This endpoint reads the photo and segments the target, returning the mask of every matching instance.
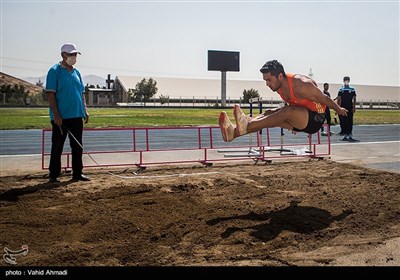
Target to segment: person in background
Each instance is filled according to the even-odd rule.
[[[343,115],[339,116],[341,124],[342,124],[342,128],[341,132],[342,132],[344,136],[342,141],[348,141],[352,142],[357,140],[353,139],[352,131],[353,127],[353,117],[356,110],[355,105],[356,107],[356,92],[354,88],[349,85],[350,81],[350,77],[346,76],[342,79],[344,84],[339,90],[338,95],[337,102],[339,106],[344,108],[348,111],[347,115]]]
[[[330,134],[331,136],[332,134],[332,132],[330,128],[331,124],[331,118],[330,109],[327,105],[325,112],[325,118],[329,128],[328,130]],[[331,97],[331,96],[328,90],[329,90],[329,85],[328,83],[324,83],[323,88],[324,86],[324,90],[323,93],[329,97]],[[324,131],[324,126],[322,126],[321,129],[321,133],[323,136],[327,136],[328,134],[329,133]]]
[[[83,166],[82,159],[83,147],[82,149],[83,118],[86,124],[89,119],[84,94],[85,87],[82,81],[81,74],[74,66],[77,60],[77,55],[81,54],[76,48],[75,44],[66,43],[61,48],[61,53],[62,61],[51,67],[48,71],[46,81],[46,91],[48,95],[49,105],[49,111],[52,127],[52,140],[51,153],[49,167],[49,183],[60,183],[59,177],[61,172],[61,157],[65,141],[68,133],[72,156],[72,179],[78,181],[90,181],[89,177],[82,173]]]

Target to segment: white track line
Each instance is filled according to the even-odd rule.
[[[400,143],[400,140],[396,140],[394,141],[387,141],[371,142],[353,142],[337,143],[331,143],[331,146],[349,145],[361,145],[376,144],[393,143]]]
[[[161,175],[157,175],[137,176],[123,176],[115,174],[111,172],[107,172],[114,176],[119,178],[128,179],[154,179],[159,178],[178,177],[192,176],[203,175],[218,174],[221,172],[211,172],[195,173],[191,173],[187,174],[183,173],[179,174]]]
[[[40,156],[43,154],[24,154],[20,155],[0,155],[0,158],[15,157],[31,157],[36,156]]]

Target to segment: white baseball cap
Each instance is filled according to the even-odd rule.
[[[65,43],[61,48],[61,52],[65,52],[70,54],[75,53],[81,54],[76,48],[75,44],[67,43]]]

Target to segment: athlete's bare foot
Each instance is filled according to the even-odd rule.
[[[226,112],[224,111],[220,113],[219,120],[219,124],[221,131],[223,139],[225,142],[229,142],[233,140],[234,138],[234,131],[235,129],[228,116]]]
[[[246,134],[247,134],[248,118],[242,111],[239,105],[235,103],[233,112],[236,122],[236,129],[239,137],[240,136]]]

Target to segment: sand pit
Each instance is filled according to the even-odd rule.
[[[149,167],[134,178],[124,179],[109,175],[107,171],[123,176],[135,177],[132,172],[137,169],[86,169],[85,173],[91,177],[91,182],[70,182],[70,174],[64,174],[59,185],[47,184],[47,171],[34,173],[2,174],[0,186],[0,248],[20,249],[23,244],[29,246],[29,253],[25,256],[17,256],[18,266],[235,266],[400,266],[400,174],[373,170],[353,165],[333,162],[328,160],[313,160],[290,162],[274,162],[268,165],[251,163],[215,164],[212,168],[198,165]]]

